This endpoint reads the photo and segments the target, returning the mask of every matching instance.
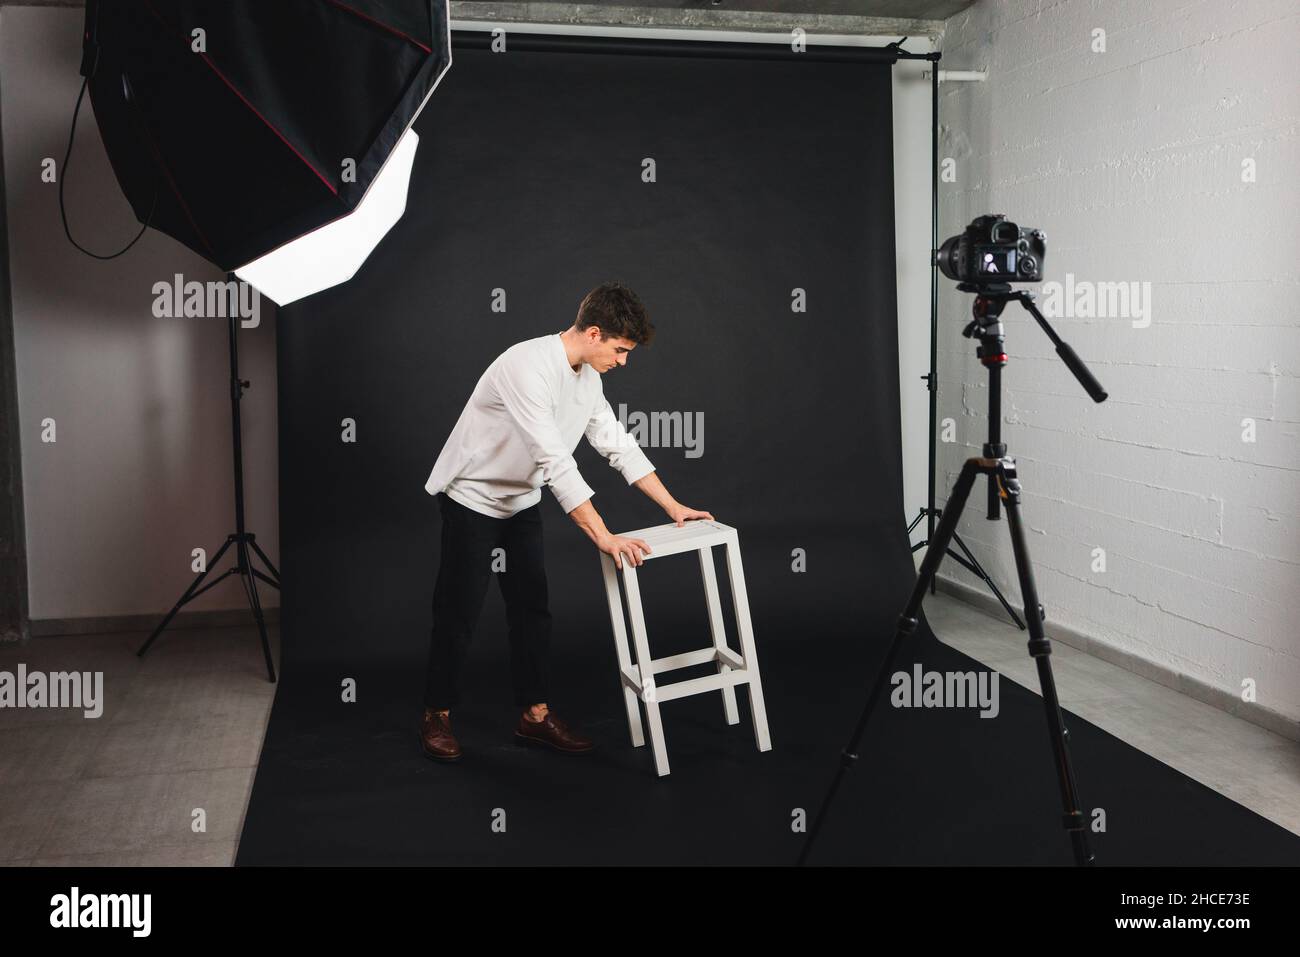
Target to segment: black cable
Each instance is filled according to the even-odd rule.
[[[62,166],[57,172],[59,185],[59,205],[61,218],[65,234],[71,244],[84,254],[99,260],[111,260],[124,254],[137,242],[149,227],[157,205],[158,193],[156,189],[149,214],[139,233],[122,249],[112,254],[103,255],[92,252],[79,244],[72,236],[67,218],[64,194],[64,189],[75,137],[76,126],[80,108],[87,88],[88,78],[85,78],[76,102],[73,115],[67,149]]]

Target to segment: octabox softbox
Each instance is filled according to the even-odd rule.
[[[356,210],[452,61],[446,0],[87,0],[84,66],[95,116],[117,179],[140,221],[166,233],[225,270],[233,270]]]

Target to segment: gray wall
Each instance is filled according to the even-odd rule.
[[[1259,705],[1293,720],[1300,716],[1300,493],[1297,430],[1300,419],[1300,286],[1295,252],[1300,242],[1298,196],[1300,88],[1295,75],[1300,22],[1294,0],[1246,0],[1231,5],[1070,0],[1045,6],[1033,0],[985,0],[946,23],[945,68],[989,70],[988,82],[943,87],[941,157],[953,157],[958,182],[944,185],[941,218],[944,236],[957,232],[976,214],[1002,211],[1047,230],[1049,281],[1150,282],[1152,310],[1145,317],[1061,318],[1058,326],[1110,390],[1111,400],[1097,407],[1086,398],[1027,315],[1010,306],[1003,435],[1021,464],[1030,543],[1050,626],[1066,626],[1109,648],[1240,699],[1244,679],[1256,681]],[[942,485],[950,485],[963,458],[979,448],[986,430],[984,374],[958,329],[969,313],[969,299],[943,282],[940,416],[954,419],[957,442],[941,446]],[[1004,527],[986,522],[976,509],[959,530],[1007,593],[1018,595]],[[1243,442],[1243,418],[1256,421],[1256,442]],[[1243,160],[1255,160],[1257,181],[1242,182]],[[1096,28],[1106,32],[1106,52],[1089,48]],[[1106,571],[1093,570],[1097,548],[1106,550]],[[973,584],[967,572],[948,566],[948,575]]]
[[[81,13],[79,9],[0,7],[0,85],[29,575],[30,616],[37,620],[156,614],[170,607],[190,580],[191,549],[202,546],[211,557],[234,526],[228,390],[226,323],[220,319],[162,319],[153,317],[154,283],[180,273],[190,280],[222,279],[222,274],[174,241],[152,229],[123,257],[105,263],[76,252],[62,234],[55,183],[41,182],[41,162],[49,156],[61,164],[79,83]],[[241,331],[241,374],[254,382],[243,403],[248,524],[273,560],[278,556],[273,308],[265,305],[260,327]],[[83,104],[66,192],[74,237],[97,253],[119,249],[138,229],[104,155],[87,98]],[[231,577],[188,606],[193,611],[247,607],[240,583]],[[56,421],[57,442],[43,443],[40,423],[49,417]],[[279,603],[273,591],[264,602]]]

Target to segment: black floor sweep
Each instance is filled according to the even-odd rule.
[[[901,496],[889,72],[887,65],[757,63],[560,53],[461,54],[416,127],[423,138],[406,215],[354,280],[279,313],[282,674],[238,851],[237,864],[792,864],[800,851],[799,821],[817,809],[913,580]],[[740,725],[727,726],[719,693],[663,705],[671,775],[657,778],[648,749],[630,747],[596,550],[543,492],[554,629],[550,706],[599,742],[594,752],[576,757],[516,746],[500,593],[490,591],[454,724],[466,757],[452,766],[427,760],[417,744],[439,519],[422,483],[482,369],[512,342],[565,329],[586,289],[612,277],[626,281],[647,303],[660,334],[603,381],[615,411],[675,411],[703,428],[688,449],[682,434],[649,438],[645,451],[677,498],[739,528],[773,745],[758,753],[743,690]],[[1070,864],[1041,704],[1034,693],[1002,679],[996,719],[969,708],[881,708],[818,844],[814,864]],[[1300,863],[1300,839],[1076,717],[1066,715],[1084,808],[1105,810],[1106,830],[1093,836],[1099,865]],[[657,658],[709,643],[699,568],[688,554],[650,563],[641,574],[650,644]],[[577,458],[606,522],[618,532],[661,523],[665,517],[584,446]],[[987,670],[921,630],[899,668],[946,672]],[[655,158],[656,182],[642,179],[645,158]]]
[[[905,550],[894,544],[894,573],[870,590],[841,575],[842,595],[823,595],[833,612],[819,619],[801,619],[804,598],[776,585],[792,576],[776,545],[745,542],[773,744],[771,752],[757,753],[743,693],[739,726],[725,725],[720,694],[682,699],[662,707],[673,773],[658,779],[647,750],[630,748],[609,631],[578,606],[601,601],[594,585],[556,605],[560,621],[587,620],[586,628],[563,628],[554,663],[556,709],[598,739],[598,750],[579,757],[521,748],[511,742],[515,710],[510,703],[499,597],[491,596],[469,682],[475,700],[454,721],[467,756],[457,765],[437,765],[420,755],[415,730],[424,661],[419,655],[370,662],[364,669],[285,665],[238,854],[238,864],[791,864],[801,837],[791,829],[798,809],[815,810],[849,731],[890,624],[885,592],[906,585]],[[885,708],[876,718],[819,842],[816,864],[1070,864],[1040,702],[1032,692],[1001,679],[999,716],[982,720],[974,710]],[[1067,715],[1085,808],[1104,808],[1107,830],[1092,836],[1100,865],[1295,864],[1300,858],[1299,838],[1076,717]],[[924,633],[909,659],[937,671],[976,670],[982,666]],[[656,656],[707,642],[701,591],[690,596],[699,621],[695,629],[663,628],[682,639],[655,641],[656,615],[649,624]],[[815,542],[810,553],[857,570],[856,545]],[[339,681],[344,674],[359,680],[358,703],[339,704]],[[583,554],[586,577],[597,579],[595,558]],[[642,578],[667,570],[668,559],[647,566]],[[507,830],[494,833],[502,809]]]

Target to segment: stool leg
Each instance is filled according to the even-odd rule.
[[[632,746],[639,747],[645,744],[637,697],[633,690],[627,686],[623,679],[624,674],[631,670],[628,642],[624,623],[622,603],[613,560],[609,555],[601,553],[602,568],[609,607],[620,673],[619,678],[624,697]]]
[[[706,602],[714,648],[727,648],[723,617],[711,546],[707,546],[698,550],[699,557],[705,589]],[[724,713],[728,725],[736,725],[739,721],[734,685],[727,685],[722,691],[724,702]],[[731,672],[731,666],[719,660],[717,669],[719,674],[727,674]]]
[[[771,746],[749,606],[737,533],[733,529],[725,544],[728,570],[735,615],[745,667],[749,676],[748,683],[757,746],[760,751],[770,750]]]
[[[645,705],[650,734],[651,744],[658,773],[661,777],[670,773],[654,680],[653,661],[649,649],[636,569],[624,557],[623,562],[623,576],[627,597],[629,617],[634,649],[641,678],[642,689],[642,699]]]

